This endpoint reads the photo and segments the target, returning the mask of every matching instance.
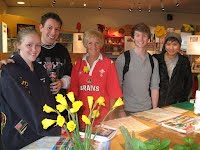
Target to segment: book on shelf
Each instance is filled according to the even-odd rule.
[[[189,133],[199,129],[200,127],[200,122],[199,118],[197,118],[190,116],[185,115],[182,115],[175,117],[171,119],[161,122],[161,125],[164,127],[177,131],[183,133]]]

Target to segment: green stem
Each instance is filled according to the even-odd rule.
[[[70,133],[69,133],[67,128],[65,124],[63,126],[66,132],[68,137],[69,137],[71,143],[72,142],[73,144],[72,137],[70,135]]]
[[[108,116],[114,109],[110,109],[109,111],[103,119],[100,124],[96,131],[92,140],[94,140],[97,134],[101,127],[102,127],[103,123]]]

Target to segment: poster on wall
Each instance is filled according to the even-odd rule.
[[[200,44],[200,35],[189,35],[191,36],[187,36],[187,49],[186,54],[189,55],[200,55],[200,48],[199,50]]]
[[[187,49],[187,36],[190,36],[191,34],[192,33],[185,32],[181,32],[181,35],[180,33],[182,40],[181,47],[182,51],[186,51]]]
[[[83,33],[74,33],[73,36],[73,53],[86,53],[86,49],[83,45]]]
[[[35,25],[27,24],[17,24],[17,34],[19,30],[26,27],[33,27],[31,28],[35,29]]]

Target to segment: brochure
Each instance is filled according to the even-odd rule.
[[[161,122],[162,127],[163,126],[179,132],[184,133],[189,133],[196,130],[200,128],[200,122],[198,118],[195,118],[190,116],[184,115],[180,115],[182,116],[178,116],[174,118]]]

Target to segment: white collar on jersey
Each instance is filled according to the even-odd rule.
[[[83,54],[82,60],[86,60],[86,57],[90,55],[88,53],[84,55]],[[100,52],[99,58],[98,56],[97,60],[103,60],[103,57],[101,53]]]

